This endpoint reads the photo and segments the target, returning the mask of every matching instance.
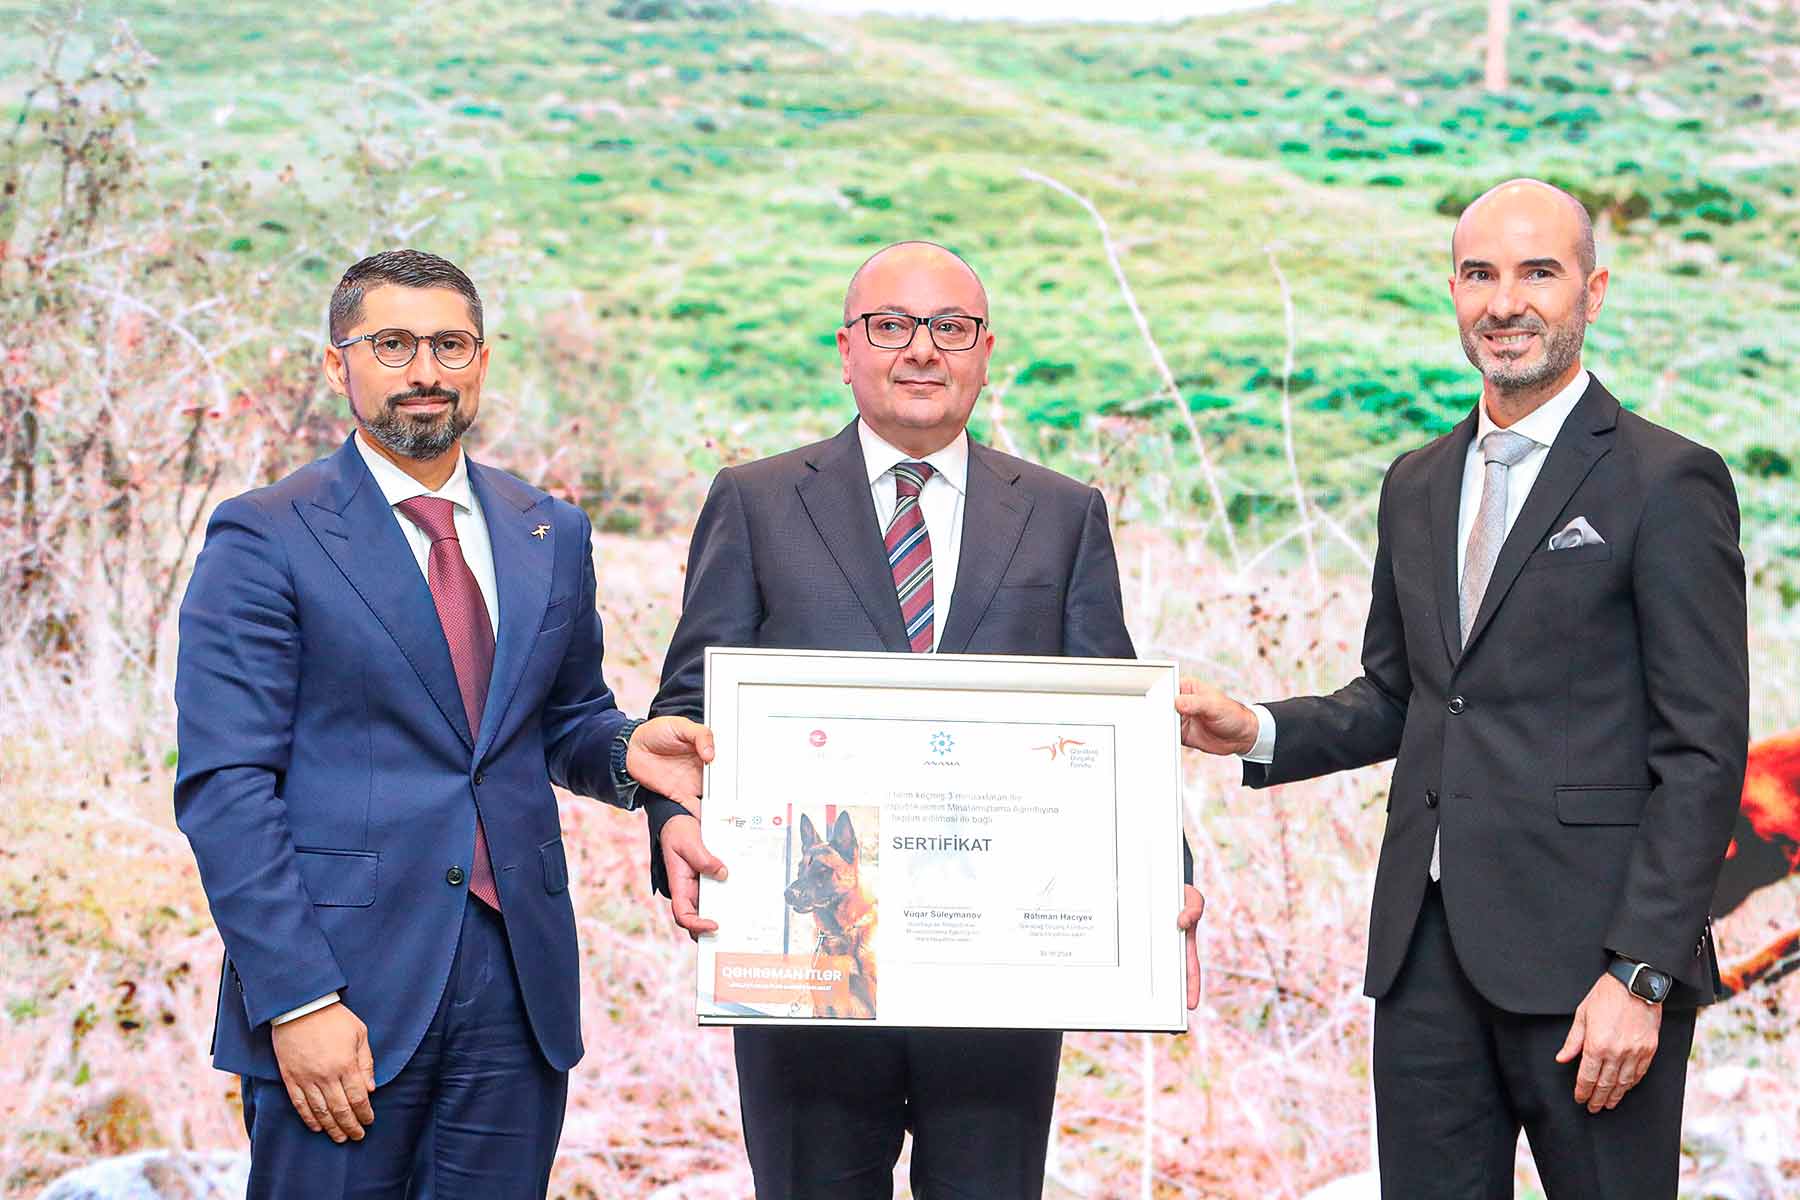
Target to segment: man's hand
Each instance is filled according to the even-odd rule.
[[[627,748],[626,770],[639,784],[692,810],[696,809],[702,788],[703,766],[714,758],[713,736],[707,727],[680,716],[662,716],[645,721],[634,730]]]
[[[1184,887],[1184,906],[1178,917],[1178,927],[1186,933],[1186,1006],[1191,1011],[1197,1007],[1200,997],[1200,972],[1197,947],[1197,929],[1205,908],[1204,896],[1192,885],[1187,883]]]
[[[1640,1081],[1648,1069],[1657,1049],[1662,1012],[1660,1006],[1649,1004],[1632,995],[1621,982],[1610,974],[1602,974],[1576,1011],[1569,1034],[1555,1060],[1560,1063],[1570,1062],[1579,1054],[1581,1059],[1573,1095],[1591,1114],[1616,1107],[1625,1094]]]
[[[716,931],[717,922],[701,918],[698,913],[699,876],[704,875],[722,881],[728,876],[725,865],[708,851],[702,842],[699,821],[695,816],[683,815],[671,818],[663,827],[659,838],[671,901],[671,913],[675,922],[696,941],[701,934]]]
[[[272,1041],[280,1072],[293,1107],[310,1130],[327,1133],[334,1142],[361,1141],[374,1118],[370,1095],[375,1089],[374,1067],[365,1024],[341,1001],[272,1028]]]
[[[1182,745],[1216,755],[1244,754],[1254,748],[1259,730],[1256,714],[1247,706],[1231,698],[1217,688],[1189,679],[1181,679],[1175,705],[1181,718],[1180,731]]]

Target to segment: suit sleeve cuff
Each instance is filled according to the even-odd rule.
[[[288,1011],[272,1018],[270,1022],[271,1026],[284,1024],[340,1002],[340,995],[335,991],[311,1002]]]
[[[645,723],[644,718],[629,718],[621,725],[609,748],[609,774],[617,805],[627,811],[634,811],[643,804],[638,781],[630,775],[626,765],[631,738],[639,726]]]
[[[646,811],[649,836],[651,885],[654,893],[669,896],[669,887],[666,872],[660,850],[661,831],[668,821],[677,816],[690,815],[684,806],[656,793],[644,791],[642,808]]]
[[[1274,718],[1270,710],[1264,705],[1258,704],[1250,706],[1258,719],[1258,733],[1256,741],[1252,748],[1240,756],[1243,761],[1267,766],[1272,763],[1275,745],[1276,727]]]

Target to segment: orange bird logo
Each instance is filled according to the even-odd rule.
[[[1085,742],[1060,736],[1055,742],[1045,745],[1035,746],[1030,749],[1049,751],[1050,760],[1054,760],[1068,748],[1074,746],[1083,746]]]

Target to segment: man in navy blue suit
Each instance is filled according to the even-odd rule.
[[[639,785],[693,800],[713,748],[710,732],[687,718],[627,719],[604,682],[588,517],[504,472],[469,461],[459,442],[475,418],[489,359],[478,292],[462,270],[434,255],[399,249],[353,265],[332,294],[325,377],[349,402],[359,428],[335,454],[217,507],[180,613],[177,821],[191,842],[226,954],[214,1044],[214,1065],[240,1074],[252,1152],[251,1197],[400,1197],[430,1187],[447,1196],[543,1197],[560,1132],[569,1070],[581,1055],[576,932],[553,784],[631,810]]]

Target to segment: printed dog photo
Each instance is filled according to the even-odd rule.
[[[792,880],[784,890],[784,901],[795,914],[811,914],[817,927],[811,964],[815,972],[842,971],[845,984],[813,997],[813,1016],[873,1019],[876,1014],[877,961],[875,939],[878,912],[875,884],[878,809],[857,808],[867,842],[860,842],[852,809],[844,808],[828,821],[831,832],[822,839],[811,817],[802,813],[799,823],[801,856]]]

